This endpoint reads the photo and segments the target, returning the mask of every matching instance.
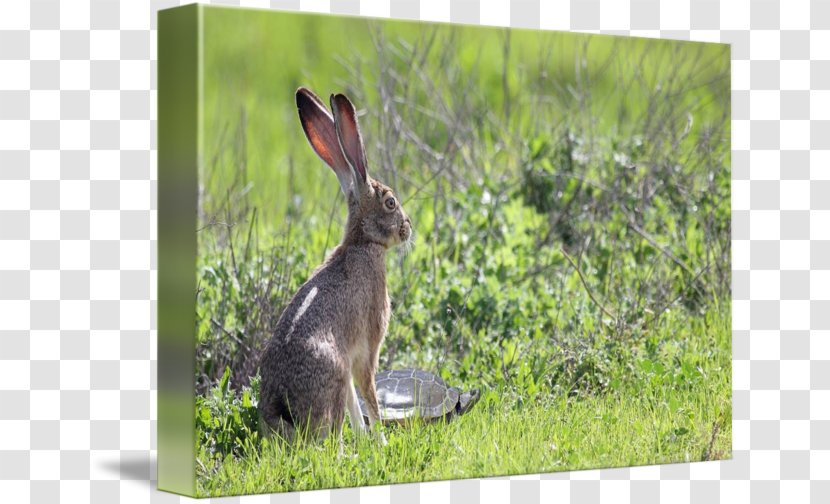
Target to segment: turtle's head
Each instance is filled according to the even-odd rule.
[[[478,389],[474,389],[470,391],[462,393],[459,398],[458,411],[457,410],[458,415],[462,415],[466,413],[479,401],[480,397],[480,393]]]

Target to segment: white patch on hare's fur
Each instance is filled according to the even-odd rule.
[[[306,296],[303,302],[299,308],[293,320],[293,323],[296,323],[302,316],[309,307],[311,303],[316,296],[319,289],[315,286],[309,292]]]
[[[308,293],[303,301],[301,305],[298,309],[292,321],[292,325],[288,333],[288,337],[293,333],[294,327],[297,322],[307,310],[310,306],[313,300],[317,296],[318,289],[315,285]]]

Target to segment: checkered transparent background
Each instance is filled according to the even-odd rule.
[[[79,0],[0,3],[0,500],[11,502],[176,502],[187,499],[155,491],[156,311],[156,11],[179,2]],[[830,502],[830,0],[692,0],[600,0],[547,2],[523,0],[381,0],[252,1],[218,3],[388,17],[728,42],[732,44],[733,84],[733,317],[734,459],[730,461],[672,465],[221,499],[225,502],[531,502],[544,501],[653,503]]]

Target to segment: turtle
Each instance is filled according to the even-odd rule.
[[[450,387],[437,375],[420,369],[406,368],[402,369],[378,371],[375,377],[380,416],[383,424],[404,423],[411,418],[417,418],[423,421],[430,422],[441,420],[448,421],[469,411],[480,400],[480,393],[477,388],[465,393],[455,387]],[[363,398],[358,394],[358,399],[364,422],[368,425],[369,420],[366,414],[366,408]]]

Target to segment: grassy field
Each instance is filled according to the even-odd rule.
[[[373,485],[385,482],[407,482],[638,465],[728,458],[731,454],[731,418],[730,353],[722,349],[729,347],[730,331],[728,314],[714,317],[703,338],[688,330],[658,335],[666,344],[661,357],[639,359],[630,379],[622,380],[606,394],[570,399],[565,395],[539,397],[527,402],[507,390],[486,390],[479,404],[467,414],[448,424],[413,422],[405,427],[386,427],[387,446],[382,447],[369,437],[355,440],[347,425],[345,429],[345,449],[338,457],[339,444],[331,437],[322,444],[305,444],[288,448],[281,443],[264,442],[262,446],[200,474],[198,491],[202,495],[221,495]]]
[[[197,306],[197,371],[198,493],[205,495],[294,490],[723,458],[731,455],[730,130],[729,52],[726,46],[558,33],[350,20],[216,8],[206,9],[204,123]],[[358,106],[371,174],[394,188],[413,222],[414,238],[411,248],[387,253],[387,279],[393,314],[380,359],[382,368],[419,367],[440,374],[449,384],[486,391],[479,405],[455,423],[387,428],[388,447],[353,439],[347,427],[343,457],[332,439],[321,445],[287,447],[261,440],[256,430],[257,358],[287,301],[341,238],[346,209],[335,175],[310,151],[299,125],[292,93],[301,84],[322,94],[344,90]]]

